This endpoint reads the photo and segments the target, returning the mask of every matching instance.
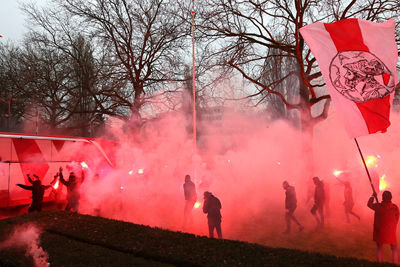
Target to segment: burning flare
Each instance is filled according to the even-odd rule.
[[[379,190],[382,191],[386,190],[386,187],[387,189],[389,185],[386,180],[385,181],[386,175],[384,174],[380,177],[379,182]]]
[[[195,207],[196,209],[200,207],[201,206],[201,202],[197,201],[194,205],[194,209]]]
[[[57,178],[57,180],[53,186],[53,187],[55,190],[58,189],[59,185],[59,181]]]
[[[138,169],[137,173],[139,174],[143,174],[144,173],[144,169],[143,168],[139,168],[141,169]],[[129,175],[133,175],[134,171],[132,170],[131,169],[128,173]]]
[[[88,168],[88,166],[83,160],[81,163],[82,168]]]
[[[365,162],[367,166],[368,167],[378,167],[378,160],[375,156],[371,155],[370,155],[368,156],[367,157]]]
[[[341,173],[342,175],[343,171],[339,170],[334,170],[333,172],[334,176],[338,177],[338,175],[339,177]]]

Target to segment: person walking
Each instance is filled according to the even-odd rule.
[[[290,233],[291,229],[291,221],[294,221],[297,225],[299,229],[299,231],[303,231],[305,229],[304,228],[298,221],[295,217],[294,214],[295,209],[296,211],[297,205],[297,199],[295,190],[294,186],[289,185],[288,181],[284,181],[283,184],[283,188],[285,191],[286,196],[285,199],[285,207],[286,211],[285,216],[286,226],[286,230],[282,233],[286,234]]]
[[[318,178],[320,177],[313,177],[313,181],[315,185],[314,198],[314,204],[311,210],[311,212],[315,218],[317,222],[317,228],[322,228],[324,225],[324,215],[325,195],[324,185],[323,182]]]
[[[338,179],[344,187],[344,203],[343,203],[345,211],[346,218],[348,223],[350,223],[350,215],[354,216],[355,217],[359,220],[360,220],[360,216],[354,212],[353,213],[354,202],[351,185],[349,181],[343,181],[339,179]]]
[[[209,235],[210,238],[214,238],[214,230],[215,228],[219,239],[222,239],[221,221],[222,215],[221,217],[220,209],[222,208],[220,200],[216,197],[210,192],[206,191],[205,193],[204,191],[204,197],[203,212],[207,214],[208,221]]]

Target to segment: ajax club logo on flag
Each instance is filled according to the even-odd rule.
[[[370,52],[362,51],[344,51],[338,53],[331,62],[329,70],[331,83],[335,89],[345,97],[355,102],[361,103],[378,98],[383,98],[393,92],[395,88],[394,77],[382,61]]]

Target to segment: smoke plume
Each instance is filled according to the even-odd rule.
[[[194,148],[191,130],[191,117],[179,112],[165,114],[147,123],[138,137],[133,138],[119,126],[109,127],[107,135],[117,136],[120,146],[116,152],[116,167],[103,169],[88,169],[88,177],[81,187],[82,195],[79,212],[202,235],[208,235],[206,215],[202,211],[202,206],[193,209],[191,224],[183,229],[183,215],[184,203],[183,186],[185,174],[189,174],[196,185],[198,201],[203,202],[203,193],[210,190],[222,203],[222,228],[224,238],[256,242],[267,245],[332,252],[320,243],[321,233],[342,257],[348,254],[343,237],[361,241],[363,245],[358,246],[365,250],[373,249],[372,232],[373,212],[365,206],[372,193],[371,187],[359,153],[353,140],[348,137],[341,122],[333,109],[328,119],[316,125],[311,138],[284,121],[270,122],[263,116],[235,110],[231,108],[220,112],[217,119],[198,121],[197,149]],[[379,197],[384,189],[392,191],[394,203],[398,202],[400,166],[396,163],[400,155],[399,144],[400,116],[393,111],[388,132],[358,138],[364,157],[374,157],[377,163],[368,166]],[[295,215],[305,228],[304,232],[285,237],[281,234],[285,229],[285,194],[281,183],[286,180],[295,187],[298,201]],[[311,179],[316,175],[324,182],[328,198],[326,209],[326,230],[315,231],[316,222],[310,211],[313,204],[314,185]],[[353,211],[361,217],[360,221],[353,216],[347,223],[343,205],[345,188],[339,180],[349,181],[352,187],[355,204]],[[385,188],[379,189],[379,180],[385,180]],[[373,251],[366,256],[359,253],[360,258],[369,258]],[[297,232],[296,225],[292,225],[292,231]],[[342,175],[336,176],[334,171],[340,171]]]
[[[41,232],[36,226],[29,224],[16,227],[10,235],[4,242],[0,243],[0,249],[17,248],[21,248],[26,251],[25,255],[32,258],[35,266],[40,267],[48,267],[48,254],[44,251],[40,245],[40,236]]]

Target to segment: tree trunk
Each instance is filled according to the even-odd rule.
[[[304,160],[305,168],[307,172],[307,178],[311,178],[314,174],[314,164],[313,141],[313,132],[314,126],[313,119],[311,113],[311,107],[309,103],[309,97],[310,97],[308,89],[304,84],[300,84],[300,95],[301,99],[300,120],[301,126],[300,124],[302,135],[302,145],[304,156]]]
[[[127,129],[129,133],[134,139],[139,140],[140,138],[141,129],[143,124],[142,118],[140,114],[140,110],[143,104],[142,94],[143,90],[144,89],[136,89],[139,88],[143,88],[137,85],[134,85],[135,91],[135,95],[134,99],[133,104],[130,109],[131,113],[129,121],[127,127]]]

